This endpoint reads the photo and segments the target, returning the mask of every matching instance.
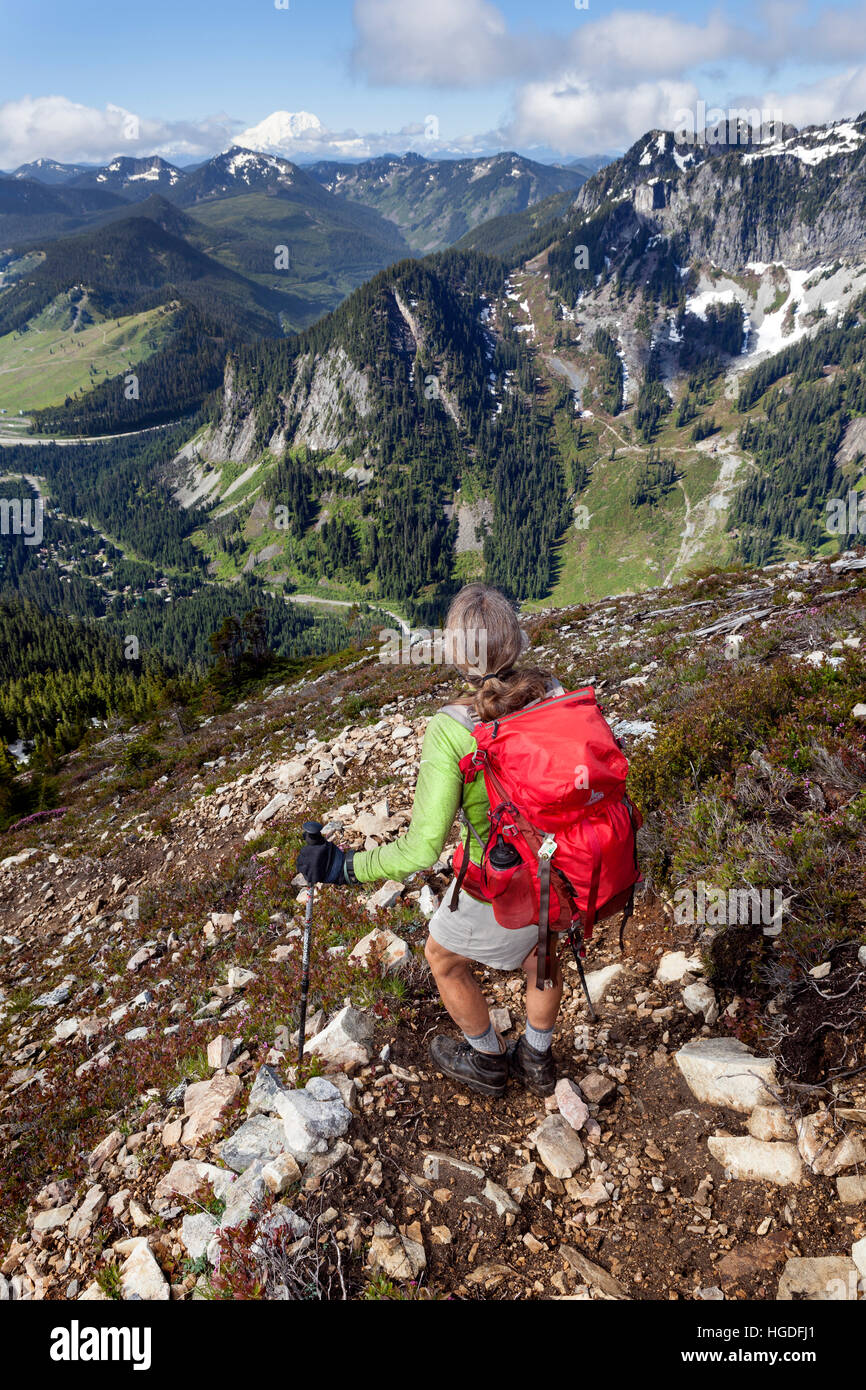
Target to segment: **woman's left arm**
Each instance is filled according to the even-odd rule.
[[[352,863],[353,876],[361,883],[381,879],[403,880],[411,874],[434,864],[442,852],[462,800],[463,780],[458,761],[474,744],[470,734],[451,717],[440,712],[431,719],[424,738],[410,826],[399,839],[374,850],[355,853]]]

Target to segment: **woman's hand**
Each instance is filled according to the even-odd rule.
[[[300,851],[296,863],[296,871],[302,874],[309,884],[345,882],[344,873],[345,856],[343,850],[327,840],[320,844],[305,845]]]

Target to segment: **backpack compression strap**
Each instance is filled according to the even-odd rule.
[[[537,952],[537,965],[536,988],[544,990],[549,982],[552,984],[552,974],[550,954],[549,912],[550,890],[550,873],[551,867],[549,855],[540,855],[539,860],[539,875],[540,897]]]
[[[543,851],[549,838],[536,830],[514,806],[514,818],[523,838],[538,861],[539,891],[539,928],[537,950],[537,988],[544,989],[552,985],[552,968],[549,923],[549,913],[551,874],[555,873],[564,882],[562,874],[551,865],[552,848],[546,855]],[[499,797],[513,807],[513,803],[509,801],[505,790],[485,754],[479,760],[483,766],[483,774]],[[596,876],[595,881],[595,892],[592,897],[593,921],[598,884]],[[600,852],[594,872],[600,875]]]

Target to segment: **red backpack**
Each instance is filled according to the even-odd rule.
[[[462,887],[474,897],[491,903],[498,923],[511,930],[538,921],[539,935],[537,987],[544,988],[552,982],[550,932],[569,932],[583,982],[581,962],[595,922],[623,911],[620,938],[632,909],[635,883],[640,882],[636,838],[642,819],[626,794],[627,760],[598,707],[592,687],[542,700],[497,720],[475,724],[472,731],[478,748],[458,764],[467,783],[482,773],[490,803],[490,834],[479,866],[469,856],[471,826],[454,856],[456,880],[450,906],[456,911]],[[574,941],[578,926],[583,934],[579,953]]]

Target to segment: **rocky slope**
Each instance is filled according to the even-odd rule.
[[[571,964],[554,1046],[561,1082],[547,1104],[512,1086],[501,1103],[463,1094],[430,1068],[427,1037],[448,1026],[423,962],[424,921],[451,880],[446,859],[410,883],[317,893],[307,1065],[295,1066],[300,943],[306,889],[292,874],[301,820],[317,814],[345,844],[371,847],[406,826],[425,722],[455,689],[441,668],[420,663],[389,668],[368,648],[293,686],[262,690],[183,733],[169,720],[150,729],[159,760],[132,774],[123,749],[140,731],[107,733],[68,762],[61,809],[10,831],[0,867],[0,1140],[5,1180],[0,1298],[25,1299],[345,1298],[857,1298],[866,1231],[862,833],[866,779],[863,690],[864,557],[704,575],[682,589],[538,616],[532,623],[533,655],[574,686],[590,681],[632,761],[633,792],[647,815],[640,843],[646,886],[620,956],[615,923],[598,930],[587,967],[599,1019],[591,1023]],[[733,885],[781,883],[787,903],[783,934],[771,937],[678,922],[671,895],[696,880]],[[522,980],[478,971],[506,1040],[521,1031]],[[664,790],[685,757],[684,780]]]
[[[577,194],[576,208],[591,214],[605,204],[625,199],[660,232],[683,237],[691,256],[711,260],[722,269],[741,270],[748,262],[784,260],[796,268],[812,268],[820,258],[862,261],[866,248],[862,218],[864,138],[866,134],[866,114],[852,120],[798,131],[788,128],[777,138],[720,145],[678,138],[674,132],[650,131],[623,158],[594,175]]]

